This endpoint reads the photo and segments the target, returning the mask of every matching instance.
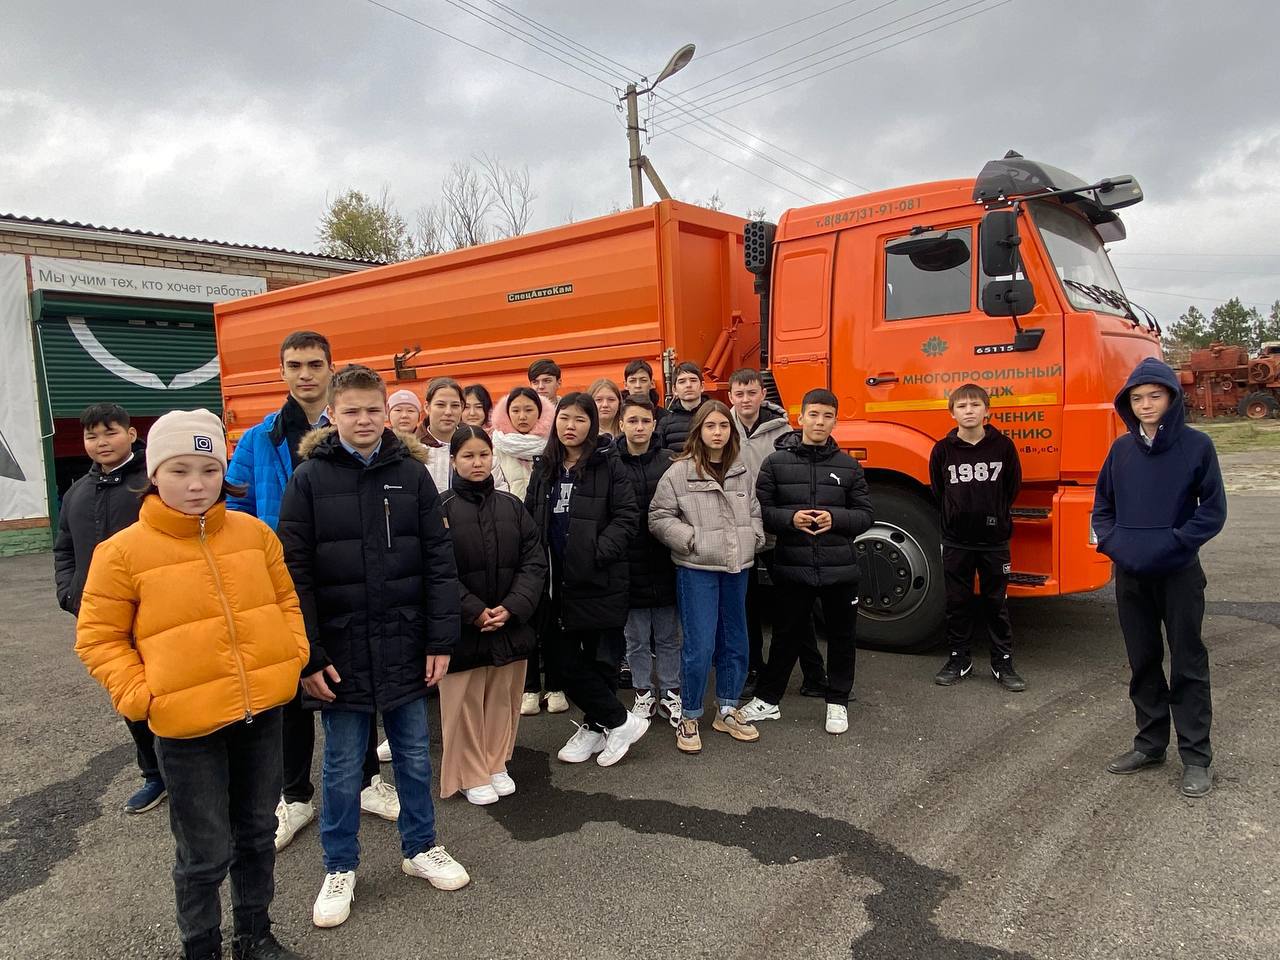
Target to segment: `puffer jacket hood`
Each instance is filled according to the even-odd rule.
[[[512,434],[517,433],[507,413],[507,399],[509,395],[504,395],[495,402],[491,415],[492,433],[502,432]],[[548,402],[543,398],[541,405],[541,412],[538,420],[535,424],[531,433],[544,438],[549,437],[555,421],[555,413],[556,405]]]
[[[1158,453],[1174,444],[1185,427],[1185,407],[1184,394],[1176,372],[1164,362],[1156,358],[1145,358],[1134,368],[1122,389],[1117,393],[1114,403],[1116,411],[1142,449],[1149,453]],[[1129,392],[1136,387],[1148,384],[1157,384],[1169,390],[1172,395],[1169,408],[1159,422],[1156,435],[1149,446],[1142,440],[1140,423],[1129,400]]]
[[[340,455],[353,459],[343,446],[335,426],[326,426],[310,431],[299,444],[299,456],[304,460],[313,458],[330,459]],[[412,433],[403,433],[386,428],[383,433],[382,444],[375,462],[381,461],[384,456],[397,458],[408,456],[424,465],[428,463],[430,455],[428,447]],[[400,440],[399,445],[388,440]],[[403,451],[397,450],[397,446],[403,446]]]
[[[94,677],[110,692],[115,708],[129,720],[146,720],[157,737],[196,738],[293,700],[309,650],[298,599],[286,568],[280,542],[267,526],[249,515],[227,511],[224,503],[215,504],[202,518],[169,508],[155,494],[145,497],[138,521],[101,544],[95,553],[84,592],[77,628],[76,651]]]

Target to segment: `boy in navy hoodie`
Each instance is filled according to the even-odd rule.
[[[1185,426],[1183,396],[1176,372],[1158,359],[1141,360],[1116,398],[1115,407],[1129,431],[1115,440],[1098,476],[1092,520],[1099,550],[1114,562],[1118,614],[1131,667],[1130,696],[1135,708],[1138,730],[1133,749],[1112,760],[1107,769],[1114,774],[1129,774],[1163,763],[1169,741],[1171,712],[1184,769],[1180,792],[1193,798],[1211,791],[1211,703],[1208,655],[1201,636],[1206,581],[1197,550],[1221,531],[1226,520],[1226,499],[1215,449],[1208,436]],[[1168,682],[1163,671],[1164,643],[1169,645],[1171,669]]]

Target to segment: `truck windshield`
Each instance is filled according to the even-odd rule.
[[[1030,204],[1034,219],[1069,301],[1078,309],[1101,312],[1121,316],[1129,316],[1122,288],[1095,229],[1083,218],[1053,202],[1041,201]]]

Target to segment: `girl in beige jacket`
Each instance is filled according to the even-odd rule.
[[[660,480],[651,503],[648,523],[653,535],[671,549],[677,576],[677,597],[683,631],[681,699],[682,719],[677,731],[677,747],[686,754],[700,752],[699,724],[710,667],[715,662],[718,709],[712,727],[740,741],[758,740],[758,731],[739,716],[737,706],[748,668],[748,640],[745,611],[748,572],[764,540],[760,506],[755,493],[754,477],[740,456],[739,438],[727,407],[719,401],[709,401],[697,410],[685,448]]]

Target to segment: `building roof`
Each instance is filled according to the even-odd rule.
[[[260,256],[267,255],[277,255],[284,258],[304,258],[318,262],[327,262],[337,266],[365,267],[383,265],[382,261],[334,256],[304,251],[298,251],[281,248],[181,236],[129,228],[102,226],[83,222],[0,213],[0,230],[7,226],[45,227],[63,231],[76,230],[118,236],[123,240],[128,239],[148,241],[152,243],[165,242],[184,244],[195,244]]]

